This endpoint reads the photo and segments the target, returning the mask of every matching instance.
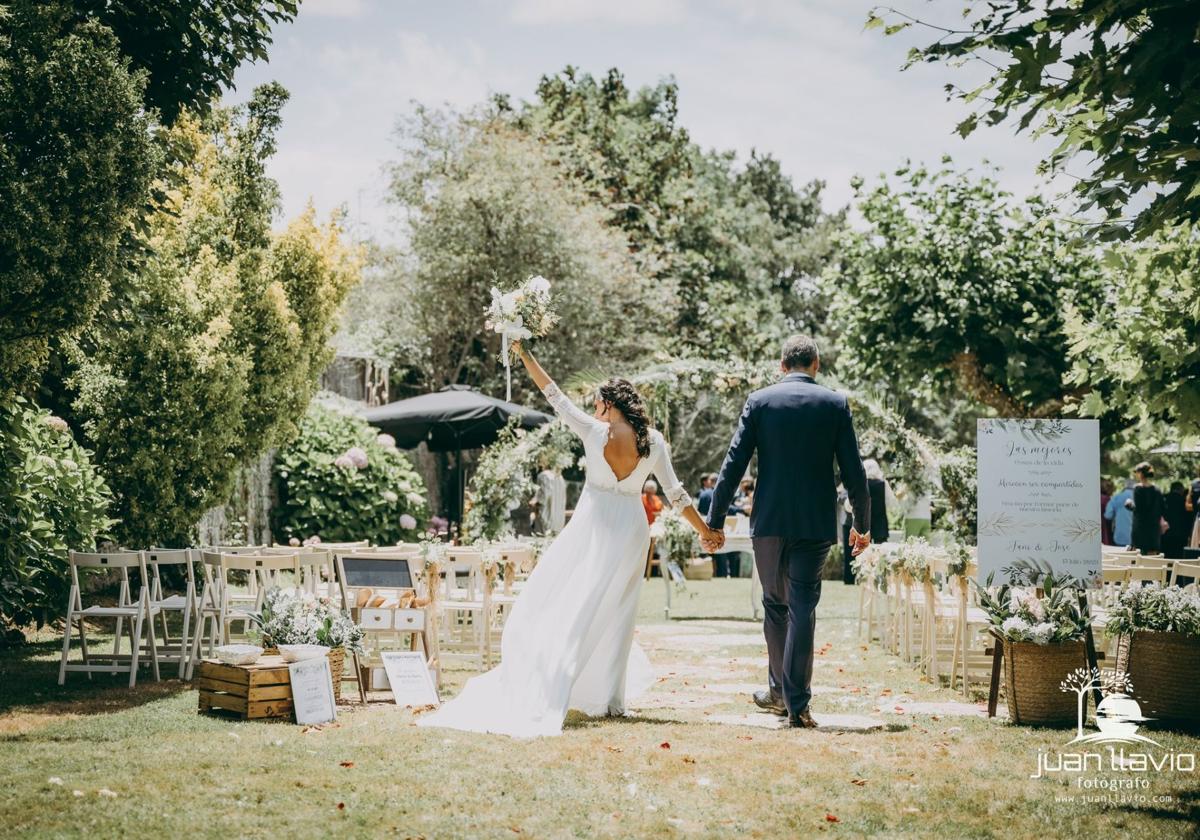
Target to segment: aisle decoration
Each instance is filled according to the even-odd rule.
[[[1060,579],[1048,573],[1041,581],[1040,591],[1031,587],[1003,585],[994,586],[991,574],[983,586],[976,583],[980,606],[988,617],[994,635],[1003,646],[1004,670],[1009,717],[1014,724],[1063,725],[1074,723],[1077,717],[1075,700],[1060,688],[1064,679],[1078,668],[1088,666],[1084,640],[1091,618],[1080,605],[1077,590],[1067,578]]]
[[[666,561],[678,563],[686,578],[690,580],[710,580],[714,574],[711,559],[698,559],[699,540],[695,532],[682,516],[671,510],[664,510],[658,517],[657,524],[661,524],[661,535],[658,539],[658,544]]]
[[[256,625],[264,647],[275,648],[281,645],[317,645],[328,648],[335,697],[340,698],[340,686],[345,653],[360,654],[366,652],[363,645],[364,631],[347,613],[334,606],[329,598],[272,586],[265,594],[261,611],[250,616]]]
[[[1195,726],[1200,719],[1200,639],[1200,594],[1193,588],[1182,589],[1178,586],[1163,587],[1156,583],[1135,583],[1122,592],[1108,616],[1106,629],[1109,634],[1118,637],[1117,668],[1128,672],[1138,690],[1137,694],[1143,713],[1153,718]]]
[[[557,321],[557,316],[551,306],[551,285],[544,277],[537,275],[528,278],[515,289],[502,293],[496,286],[491,289],[492,299],[486,313],[485,327],[502,336],[501,354],[506,376],[506,400],[512,401],[512,379],[511,372],[513,343],[531,338],[540,338],[546,336]]]

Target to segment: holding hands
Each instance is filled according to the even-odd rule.
[[[701,544],[706,553],[712,554],[722,548],[725,542],[725,535],[723,530],[714,529],[705,525],[700,532],[700,536]]]

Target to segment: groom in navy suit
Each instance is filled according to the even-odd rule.
[[[723,527],[728,507],[754,453],[758,451],[758,479],[751,516],[751,531],[756,565],[763,588],[764,628],[769,657],[769,688],[754,695],[759,707],[787,716],[792,727],[815,727],[810,711],[816,607],[820,596],[822,567],[837,536],[835,460],[853,508],[852,553],[857,555],[869,545],[870,497],[846,397],[815,382],[820,360],[815,342],[806,336],[793,336],[784,343],[781,362],[782,380],[749,395],[719,475],[706,522],[718,532],[716,548],[723,539]]]

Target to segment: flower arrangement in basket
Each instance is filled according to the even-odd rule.
[[[1138,688],[1137,697],[1145,714],[1157,719],[1182,722],[1195,727],[1200,720],[1200,695],[1195,688],[1200,682],[1200,592],[1175,586],[1164,587],[1159,584],[1134,582],[1122,593],[1109,613],[1106,628],[1108,634],[1119,637],[1117,659],[1118,667],[1127,671]]]
[[[994,635],[1003,648],[1006,695],[1010,720],[1020,724],[1067,725],[1076,720],[1075,702],[1061,688],[1064,678],[1078,668],[1088,666],[1084,639],[1091,620],[1087,610],[1081,603],[1074,579],[1047,574],[1041,581],[1040,591],[1031,587],[1003,585],[994,587],[992,574],[982,587],[975,581],[981,607],[987,615]]]
[[[347,613],[335,607],[328,597],[317,597],[307,592],[300,592],[272,586],[265,594],[261,611],[250,617],[257,624],[265,646],[311,644],[363,654],[364,631]]]
[[[506,399],[511,400],[511,349],[513,342],[542,337],[548,334],[558,319],[551,305],[551,284],[546,278],[536,275],[528,278],[516,288],[507,292],[501,292],[496,286],[491,289],[492,299],[486,313],[485,327],[502,336],[502,358],[506,374]]]

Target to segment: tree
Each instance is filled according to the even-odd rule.
[[[600,81],[569,67],[559,74],[542,78],[535,101],[520,108],[514,125],[538,138],[567,177],[579,182],[609,212],[609,222],[626,233],[644,270],[666,287],[680,291],[670,335],[675,353],[721,359],[734,355],[751,359],[776,346],[786,332],[823,326],[827,300],[815,282],[828,258],[831,231],[843,224],[842,214],[823,214],[820,205],[821,182],[813,181],[798,191],[773,157],[756,154],[740,169],[732,153],[703,152],[677,122],[677,84],[670,79],[632,93],[614,68]]]
[[[46,363],[51,339],[78,331],[94,316],[109,290],[108,276],[119,267],[120,241],[143,201],[156,160],[150,142],[147,116],[142,110],[143,75],[129,70],[112,33],[90,19],[72,24],[63,4],[20,0],[0,10],[0,396],[28,389]]]
[[[845,230],[837,240],[838,263],[830,269],[830,282],[837,288],[834,319],[843,327],[843,352],[852,359],[846,369],[864,381],[897,390],[928,390],[937,395],[964,395],[1004,416],[1046,416],[1058,413],[1074,390],[1067,380],[1069,368],[1064,321],[1066,309],[1090,314],[1099,302],[1099,270],[1090,251],[1070,245],[1070,239],[1036,197],[1017,205],[990,177],[906,167],[896,172],[897,187],[885,179],[869,190],[858,180],[854,186],[866,230]]]
[[[1129,424],[1149,424],[1152,420],[1172,425],[1176,435],[1200,435],[1200,350],[1196,339],[1200,332],[1200,235],[1194,226],[1164,228],[1147,241],[1110,250],[1104,262],[1103,305],[1092,309],[1069,306],[1064,326],[1073,366],[1069,377],[1075,386],[1088,390],[1079,410],[1090,417],[1113,413]]]
[[[1106,222],[1097,228],[1102,239],[1147,235],[1168,224],[1200,222],[1200,42],[1195,37],[1200,24],[1200,4],[1185,0],[1000,0],[970,5],[964,10],[965,25],[939,26],[889,8],[885,16],[895,21],[891,26],[875,10],[868,18],[868,27],[884,27],[889,35],[915,24],[938,35],[935,43],[910,51],[907,67],[919,62],[979,62],[992,69],[990,78],[971,91],[948,85],[948,94],[977,107],[956,129],[965,137],[981,123],[993,125],[1015,118],[1018,130],[1055,137],[1061,142],[1042,163],[1043,170],[1057,174],[1076,161],[1086,167],[1073,187],[1083,210],[1098,209]],[[1144,207],[1129,218],[1124,215],[1143,203]]]
[[[1096,667],[1086,668],[1082,667],[1074,670],[1060,683],[1060,690],[1064,692],[1074,692],[1077,696],[1077,736],[1075,740],[1085,739],[1083,727],[1084,726],[1086,698],[1089,691],[1098,690],[1108,693],[1127,693],[1134,687],[1126,672],[1113,670],[1103,671]]]
[[[75,392],[73,408],[116,495],[117,535],[129,545],[184,543],[204,509],[225,499],[238,468],[266,448],[288,440],[316,388],[316,376],[330,358],[327,343],[341,302],[358,275],[358,254],[342,243],[336,221],[318,226],[311,209],[277,235],[268,231],[276,188],[262,170],[263,158],[272,147],[283,90],[272,85],[258,90],[245,108],[215,110],[206,121],[185,113],[164,134],[163,141],[176,151],[156,193],[163,196],[139,232],[138,251],[143,256],[120,282],[105,315],[72,346],[68,384]]]
[[[194,0],[164,3],[159,0],[73,0],[74,13],[79,20],[96,20],[112,31],[133,70],[145,72],[145,107],[157,110],[160,120],[170,125],[185,109],[199,115],[205,115],[224,89],[231,88],[236,70],[246,60],[266,60],[272,26],[292,21],[298,13],[299,0]]]
[[[628,362],[647,352],[648,334],[661,334],[660,313],[672,309],[668,293],[640,272],[622,233],[606,224],[603,212],[578,185],[563,180],[536,140],[495,120],[420,112],[405,131],[406,152],[392,170],[392,197],[408,216],[408,251],[391,265],[395,286],[402,291],[392,299],[401,320],[392,327],[408,333],[398,344],[411,347],[410,356],[397,360],[413,374],[412,380],[423,390],[457,382],[475,385],[493,393],[501,390],[498,336],[484,331],[483,316],[492,286],[509,287],[535,273],[549,277],[562,326],[538,350],[549,368],[562,378],[588,365]]]

